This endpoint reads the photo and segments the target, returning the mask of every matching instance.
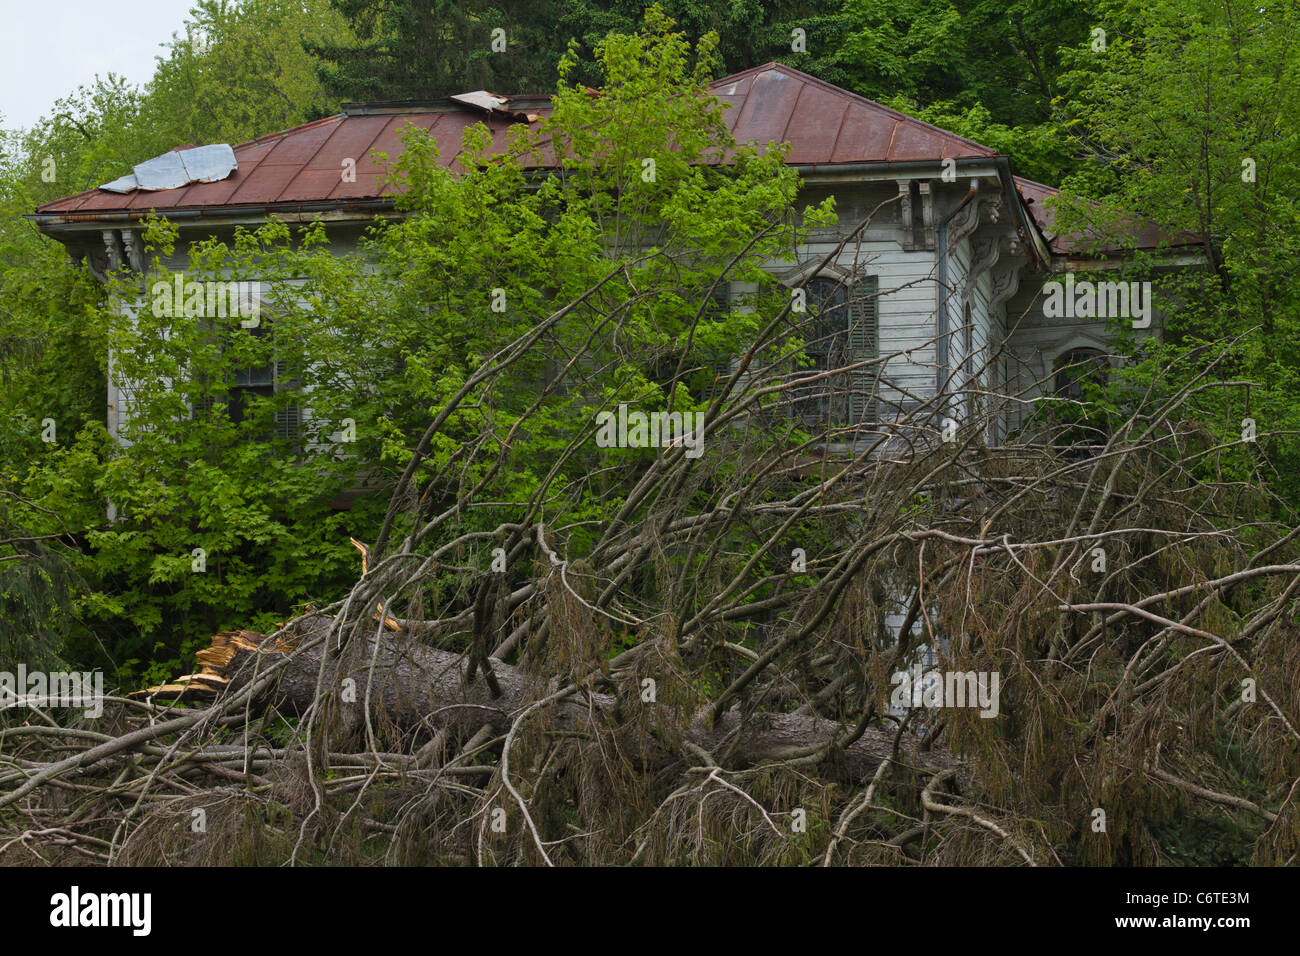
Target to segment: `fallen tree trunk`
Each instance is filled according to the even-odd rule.
[[[199,653],[202,672],[138,694],[159,699],[218,700],[247,686],[273,662],[289,659],[278,679],[254,700],[254,707],[301,715],[326,703],[336,706],[346,734],[359,732],[369,719],[371,727],[407,730],[421,727],[463,740],[486,728],[505,735],[526,709],[561,689],[555,678],[545,682],[494,658],[490,659],[493,680],[471,675],[467,656],[430,647],[405,632],[389,632],[345,644],[340,654],[325,637],[332,619],[324,615],[309,615],[273,640],[250,630],[216,634],[211,647]],[[553,731],[583,733],[613,731],[625,756],[646,769],[668,765],[687,751],[733,769],[815,755],[835,740],[849,737],[851,728],[808,713],[744,713],[736,706],[710,724],[706,706],[686,726],[674,727],[669,720],[627,720],[632,705],[643,715],[656,705],[622,700],[617,695],[581,689],[554,701],[537,717]],[[958,764],[946,750],[921,750],[919,737],[868,728],[838,753],[824,772],[857,783],[868,781],[882,761],[896,752],[895,762],[935,771],[954,769]]]

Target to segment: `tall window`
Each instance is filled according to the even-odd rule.
[[[862,277],[851,284],[833,278],[817,277],[806,284],[807,311],[800,326],[806,354],[814,364],[802,370],[801,377],[842,368],[876,357],[878,333],[877,308],[878,278]],[[844,374],[820,379],[803,387],[795,411],[806,427],[813,430],[874,423],[877,415],[876,391],[877,367],[869,366]]]
[[[232,422],[242,422],[250,405],[250,396],[274,397],[275,392],[276,374],[276,363],[272,361],[260,366],[235,369],[227,403],[227,410]],[[259,325],[248,330],[249,334],[258,339],[266,339],[268,324],[262,321]]]
[[[1110,365],[1104,353],[1095,349],[1081,348],[1071,350],[1061,355],[1054,364],[1054,389],[1057,397],[1069,401],[1054,404],[1053,416],[1057,424],[1055,443],[1061,446],[1091,446],[1104,443],[1111,429],[1104,407],[1086,403],[1092,386],[1104,386],[1108,380]]]
[[[264,364],[234,369],[226,393],[225,403],[228,417],[235,423],[241,423],[250,411],[256,397],[271,399],[280,391],[295,386],[294,375],[286,363],[273,359]],[[301,435],[302,409],[294,404],[276,410],[274,416],[274,435],[290,444],[295,451],[299,450]],[[245,331],[258,339],[273,338],[272,326],[264,314],[259,325]],[[195,403],[194,411],[195,417],[212,406],[213,400],[208,398]]]

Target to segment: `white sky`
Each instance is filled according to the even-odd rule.
[[[180,31],[194,0],[28,0],[0,0],[0,125],[5,128],[28,127],[51,110],[55,100],[94,80],[95,74],[117,73],[138,86],[151,79],[156,57],[164,53],[160,45],[171,40],[172,31]]]

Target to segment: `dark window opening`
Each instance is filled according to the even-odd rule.
[[[1080,348],[1071,350],[1060,357],[1055,364],[1054,390],[1058,397],[1075,401],[1085,401],[1085,393],[1089,385],[1103,386],[1108,382],[1109,364],[1104,353],[1095,349]]]
[[[234,369],[225,390],[224,401],[227,417],[235,424],[243,423],[252,412],[254,403],[259,399],[273,400],[278,392],[297,387],[296,377],[287,364],[273,358],[262,364]],[[287,442],[294,455],[301,451],[302,409],[294,404],[275,409],[272,431],[265,436]],[[273,329],[264,315],[260,324],[246,331],[258,340],[270,337],[274,349]],[[194,401],[193,417],[197,419],[214,405],[214,398],[207,397]]]
[[[876,357],[877,339],[877,277],[865,277],[850,285],[837,279],[818,277],[805,284],[807,309],[800,324],[800,333],[805,343],[804,354],[813,361],[811,366],[800,369],[800,377],[847,367]],[[813,430],[859,425],[874,422],[876,415],[875,391],[877,370],[869,366],[842,375],[825,377],[801,387],[794,413],[806,428]]]
[[[1097,349],[1081,348],[1068,351],[1059,357],[1054,365],[1054,390],[1056,397],[1065,400],[1054,404],[1053,415],[1059,427],[1053,444],[1073,449],[1073,455],[1087,455],[1090,449],[1104,445],[1111,431],[1106,411],[1093,402],[1096,390],[1105,386],[1109,380],[1110,365],[1105,354]]]

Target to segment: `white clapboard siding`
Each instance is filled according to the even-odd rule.
[[[933,396],[935,385],[933,336],[935,325],[936,289],[935,253],[929,250],[903,251],[899,231],[893,227],[870,233],[864,240],[843,249],[832,264],[847,273],[871,275],[877,284],[876,319],[878,332],[877,353],[888,358],[881,370],[880,399],[881,414],[888,416],[891,408]],[[838,243],[824,240],[810,243],[800,251],[799,260],[803,265],[819,262],[835,250]],[[769,269],[779,275],[790,270],[790,263],[770,263]]]

